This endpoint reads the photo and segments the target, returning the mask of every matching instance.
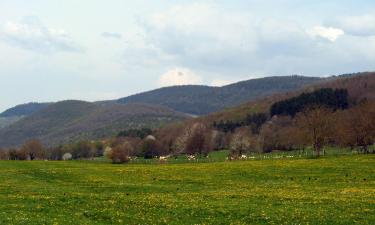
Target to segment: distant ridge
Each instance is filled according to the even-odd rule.
[[[0,112],[0,117],[19,117],[28,116],[32,114],[49,106],[52,103],[38,103],[32,102],[30,103],[29,103],[18,105],[7,110],[1,113]]]
[[[81,140],[88,140],[112,136],[115,136],[119,131],[132,128],[151,127],[157,127],[164,124],[179,121],[189,117],[188,116],[165,107],[156,105],[146,104],[129,104],[125,105],[117,104],[102,105],[81,101],[68,100],[52,104],[45,108],[26,117],[21,119],[13,124],[0,130],[0,147],[7,147],[18,146],[28,139],[34,138],[38,138],[45,144],[51,146]]]
[[[222,87],[214,87],[194,85],[167,87],[135,95],[114,101],[88,102],[72,100],[46,104],[36,103],[27,104],[15,107],[7,112],[18,112],[14,109],[32,106],[33,110],[26,112],[33,112],[21,117],[0,117],[0,122],[7,126],[0,128],[0,147],[7,147],[18,146],[30,138],[37,138],[47,145],[52,146],[80,140],[92,140],[116,135],[119,131],[128,129],[145,127],[156,128],[166,124],[184,120],[192,117],[191,115],[209,115],[196,119],[208,123],[221,120],[234,120],[239,119],[251,112],[266,110],[272,102],[291,96],[304,90],[314,89],[321,87],[347,87],[353,98],[370,98],[375,94],[368,89],[374,88],[374,73],[360,73],[341,76],[334,76],[327,78],[321,78],[297,76],[271,77],[256,79],[240,82]],[[1,118],[6,118],[3,122]]]
[[[356,73],[330,77],[330,78],[318,83],[305,86],[297,90],[291,91],[287,93],[281,93],[272,95],[245,103],[235,107],[218,112],[213,113],[205,117],[198,118],[198,120],[208,123],[213,123],[214,121],[227,120],[237,121],[245,118],[250,112],[268,112],[272,104],[278,101],[293,97],[305,92],[311,92],[317,89],[325,88],[342,89],[348,90],[350,103],[353,104],[357,103],[366,99],[375,99],[375,72],[364,72],[362,73]]]
[[[226,108],[235,106],[257,98],[264,97],[272,94],[291,91],[298,89],[306,85],[312,84],[324,80],[323,78],[313,77],[295,76],[279,76],[254,79],[249,80],[236,83],[221,87],[215,87],[195,85],[175,86],[162,88],[134,95],[117,100],[118,103],[126,104],[127,103],[148,103],[166,106],[175,110],[195,115],[203,115],[222,110]]]
[[[187,85],[166,87],[144,92],[115,100],[99,101],[94,103],[103,106],[116,103],[124,104],[131,103],[142,103],[162,105],[178,111],[193,115],[203,115],[222,110],[222,109],[235,106],[257,98],[262,97],[276,93],[291,91],[310,84],[316,83],[326,79],[317,77],[310,77],[295,75],[289,76],[277,76],[253,79],[248,80],[235,83],[221,87],[198,85]],[[34,113],[47,107],[54,103],[31,103],[18,105],[0,113],[0,118],[11,117],[26,117]],[[351,73],[346,76],[351,76]]]

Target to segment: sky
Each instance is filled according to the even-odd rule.
[[[77,99],[90,101],[114,99],[165,86],[189,84],[198,84],[220,86],[242,80],[268,76],[291,75],[324,76],[375,70],[375,1],[371,0],[205,0],[196,1],[176,0],[108,0],[0,0],[0,111],[18,104],[30,102],[46,102],[70,99]]]

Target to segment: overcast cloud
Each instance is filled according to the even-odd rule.
[[[293,0],[263,1],[258,0],[208,1],[193,1],[181,0],[175,1],[157,0],[152,2],[144,0],[135,1],[115,0],[108,2],[96,0],[72,0],[58,1],[36,0],[32,1],[12,0],[1,0],[0,5],[0,74],[1,84],[0,93],[3,97],[0,102],[0,111],[17,104],[33,101],[53,101],[67,99],[99,100],[120,97],[163,86],[187,84],[203,84],[219,86],[240,80],[272,75],[283,75],[298,74],[316,76],[375,70],[375,2],[368,0],[334,0],[330,1],[316,0],[297,1]]]

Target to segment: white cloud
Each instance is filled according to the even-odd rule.
[[[249,56],[255,53],[257,45],[255,40],[256,36],[252,28],[253,18],[248,14],[237,12],[226,11],[213,4],[194,3],[175,6],[170,8],[165,11],[154,14],[139,24],[144,28],[147,42],[151,45],[159,49],[166,55],[175,59],[175,64],[184,67],[193,67],[197,69],[218,70],[238,68],[242,65],[247,63],[249,59],[246,57],[237,57],[245,55]]]
[[[357,36],[375,36],[375,16],[373,15],[363,15],[359,16],[351,16],[341,17],[329,22],[326,24],[331,25],[339,28],[345,31],[346,33]]]
[[[223,80],[229,80],[233,77],[244,76],[252,74],[273,75],[303,74],[312,75],[317,75],[329,73],[339,73],[348,67],[348,61],[358,62],[358,56],[362,55],[367,64],[369,53],[364,52],[360,49],[351,49],[348,44],[354,40],[349,38],[343,29],[332,25],[325,25],[317,26],[307,29],[303,21],[292,19],[279,19],[261,16],[253,11],[237,10],[221,8],[219,4],[212,3],[195,3],[178,5],[151,15],[139,23],[141,29],[143,29],[144,41],[142,48],[128,50],[125,54],[129,65],[136,65],[147,68],[154,67],[167,68],[171,65],[183,68],[189,68],[194,71],[200,71],[205,81],[213,81],[217,74],[221,74]],[[219,86],[226,82],[214,82]],[[362,40],[364,45],[371,40]],[[350,56],[341,52],[351,52]],[[145,49],[148,54],[142,54]]]
[[[163,87],[167,86],[184,85],[192,85],[201,84],[202,82],[202,78],[190,70],[185,68],[177,68],[168,71],[159,78],[159,86]]]
[[[292,56],[295,57],[302,57],[310,53],[313,42],[306,32],[304,28],[294,21],[286,20],[276,20],[272,18],[266,18],[268,19],[263,19],[254,26],[255,31],[257,38],[256,42],[257,46],[257,60],[263,60],[274,59],[278,57]]]
[[[17,47],[42,53],[63,52],[78,52],[82,51],[82,47],[71,39],[67,32],[63,29],[48,28],[36,17],[26,17],[20,22],[9,22],[5,23],[0,31],[0,40]]]
[[[326,39],[332,42],[334,42],[341,36],[345,34],[346,33],[342,30],[337,28],[332,27],[316,26],[311,29],[307,31],[312,37],[318,37]]]
[[[138,65],[138,68],[168,68],[172,65],[183,68],[189,68],[194,71],[199,71],[206,81],[211,81],[215,79],[217,74],[221,75],[220,79],[229,80],[233,77],[246,76],[251,74],[272,75],[305,74],[310,75],[333,74],[344,72],[344,70],[362,70],[360,65],[367,64],[373,57],[371,51],[364,51],[360,48],[350,48],[359,41],[362,45],[373,46],[371,40],[363,37],[351,38],[347,35],[345,30],[337,26],[324,24],[309,28],[303,20],[298,20],[292,17],[286,19],[261,15],[255,11],[223,8],[219,3],[197,3],[176,5],[145,18],[138,23],[143,30],[144,44],[141,48],[133,48],[125,51],[127,65]],[[373,67],[373,62],[365,68]],[[350,55],[342,53],[350,51]],[[353,64],[358,65],[354,69]],[[350,69],[348,61],[352,67]]]
[[[76,90],[82,90],[82,95],[97,96],[107,96],[107,94],[88,94],[92,87],[105,92],[107,87],[123,96],[129,94],[154,88],[158,83],[160,75],[172,68],[187,68],[199,74],[205,84],[222,85],[229,81],[255,74],[261,76],[295,74],[315,75],[343,73],[375,69],[375,38],[374,11],[370,1],[359,1],[354,4],[347,4],[340,0],[326,1],[311,1],[307,4],[297,0],[263,1],[258,0],[238,1],[131,1],[128,5],[122,1],[111,4],[100,1],[90,1],[90,9],[83,17],[82,10],[88,1],[64,1],[64,10],[56,6],[55,1],[39,1],[35,4],[0,0],[0,29],[0,76],[8,84],[13,81],[14,85],[5,85],[1,93],[16,101],[14,96],[23,96],[26,100],[33,93],[34,98],[44,99],[45,93],[49,93],[50,99],[63,97]],[[343,30],[345,34],[338,37],[334,42],[317,35],[313,39],[306,29],[315,25]],[[76,42],[77,38],[85,43],[85,54],[50,54],[55,53],[80,51],[82,47]],[[30,13],[35,12],[42,16],[44,24],[36,18],[14,20]],[[118,36],[115,32],[122,34],[122,39],[105,40],[101,35],[105,30],[104,36]],[[23,92],[15,93],[11,87],[22,84]],[[103,16],[103,11],[111,12],[111,16]],[[335,21],[325,21],[325,18],[335,18]],[[34,88],[42,84],[38,91]],[[67,9],[70,13],[66,16]]]
[[[118,33],[110,32],[103,32],[102,31],[101,36],[105,38],[122,39],[122,34]]]

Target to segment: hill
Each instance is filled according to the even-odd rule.
[[[28,104],[24,104],[18,105],[7,110],[1,113],[0,114],[0,118],[13,117],[19,117],[28,116],[36,112],[49,106],[52,103],[26,103]]]
[[[195,85],[175,86],[162,88],[134,95],[116,100],[93,102],[100,106],[107,106],[116,103],[124,104],[131,103],[140,103],[155,104],[163,106],[182,112],[193,115],[204,115],[242,104],[251,100],[277,93],[281,93],[295,90],[304,86],[324,80],[320,78],[299,76],[283,76],[279,77],[270,77],[248,80],[221,87],[215,87]],[[6,127],[23,118],[31,115],[49,106],[54,103],[28,103],[15,106],[7,110],[0,114],[0,129]]]
[[[4,112],[0,113],[0,129],[9,126],[14,123],[25,117],[29,116],[34,113],[39,111],[49,106],[52,103],[29,103],[25,104],[21,104],[6,110]]]
[[[230,109],[197,118],[190,119],[182,123],[172,124],[156,130],[153,135],[156,137],[154,145],[159,147],[158,151],[143,151],[146,158],[149,153],[153,155],[177,154],[205,155],[211,151],[225,149],[230,149],[230,156],[237,160],[243,154],[257,152],[287,151],[304,149],[312,145],[317,158],[325,147],[336,146],[354,148],[359,151],[368,153],[372,151],[369,147],[375,142],[375,73],[362,73],[354,75],[334,77],[318,84],[311,85],[292,92],[273,95],[252,101]],[[306,107],[316,107],[300,113]],[[271,112],[275,105],[277,110]]]
[[[308,93],[318,89],[325,88],[344,89],[348,89],[349,99],[352,105],[353,104],[365,99],[375,99],[375,72],[367,72],[363,73],[351,74],[333,77],[324,81],[314,84],[308,85],[297,90],[284,93],[275,94],[262,98],[247,102],[247,103],[218,112],[209,115],[198,119],[198,120],[210,123],[214,121],[227,120],[231,120],[235,121],[243,119],[249,114],[256,112],[268,112],[272,104],[276,102],[297,96],[302,93]]]
[[[0,129],[1,129],[10,125],[14,123],[23,118],[24,117],[15,116],[13,117],[0,117]]]
[[[99,105],[92,103],[80,101],[63,101],[51,105],[0,130],[0,146],[5,147],[16,146],[31,138],[37,138],[47,145],[56,145],[84,139],[94,139],[106,137],[117,134],[121,130],[132,128],[149,127],[157,127],[163,124],[175,121],[181,120],[187,117],[185,114],[179,113],[165,107],[146,104],[129,104],[125,105],[117,104]]]
[[[298,76],[279,76],[277,77],[269,77],[244,81],[221,87],[216,87],[192,85],[167,87],[158,89],[151,91],[138,94],[117,100],[118,103],[146,103],[163,105],[178,111],[196,115],[203,115],[222,110],[231,107],[262,97],[268,96],[277,93],[281,93],[295,90],[307,85],[313,84],[323,80],[322,78]]]

